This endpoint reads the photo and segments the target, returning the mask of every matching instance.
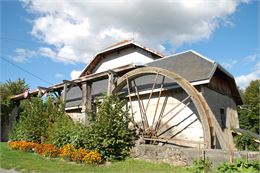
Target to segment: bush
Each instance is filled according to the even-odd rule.
[[[211,172],[212,162],[208,159],[204,159],[206,160],[198,159],[200,160],[195,160],[193,163],[193,165],[195,173],[199,173],[202,172],[207,173]]]
[[[259,171],[260,166],[259,162],[255,160],[256,161],[247,161],[238,159],[233,163],[226,163],[226,162],[220,165],[217,169],[218,171],[223,172],[231,173],[236,172],[241,173],[239,172],[255,173]]]
[[[15,123],[13,128],[9,136],[10,139],[14,141],[31,141],[39,143],[45,141],[43,140],[47,138],[47,130],[49,126],[53,123],[60,117],[64,117],[65,113],[63,108],[63,104],[59,101],[55,101],[50,97],[48,97],[45,102],[41,98],[37,97],[35,97],[28,100],[26,100],[23,105],[23,111],[20,115],[20,119]]]
[[[123,100],[120,100],[118,96],[104,96],[102,103],[97,105],[98,107],[98,112],[96,117],[96,121],[91,124],[88,128],[87,137],[88,140],[84,144],[87,149],[92,150],[98,150],[106,159],[111,160],[115,159],[119,160],[124,158],[129,155],[130,148],[134,145],[134,142],[136,138],[135,132],[133,129],[129,129],[129,124],[130,120],[128,116],[128,111],[124,109],[125,104]]]
[[[68,117],[63,117],[51,125],[49,126],[47,134],[48,134],[48,138],[47,141],[59,147],[62,147],[66,145],[67,144],[69,144],[77,148],[83,147],[86,140],[87,140],[86,137],[87,130],[85,126],[79,123],[75,122],[71,119]]]
[[[24,79],[21,79],[19,78],[15,81],[8,80],[4,83],[1,83],[0,81],[0,102],[1,112],[0,110],[1,123],[0,128],[1,126],[1,141],[7,141],[8,139],[8,134],[9,130],[12,126],[12,122],[14,117],[12,117],[10,113],[11,113],[13,109],[16,105],[15,101],[10,100],[10,96],[22,93],[23,92],[29,88]]]
[[[244,134],[235,136],[234,139],[236,146],[239,150],[245,150],[254,151],[258,151],[259,144],[255,141],[254,140],[250,135],[251,134],[245,133]]]

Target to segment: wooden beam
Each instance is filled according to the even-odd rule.
[[[108,82],[107,95],[111,95],[112,91],[115,81],[115,76],[117,76],[117,73],[116,72],[112,70],[109,70],[107,71],[108,75]]]
[[[144,137],[144,140],[146,140],[160,142],[172,144],[176,144],[176,142],[182,143],[180,142],[187,143],[202,145],[206,145],[206,143],[197,141],[189,140],[178,139],[174,139],[158,138],[152,138]],[[179,145],[178,143],[177,145]]]
[[[80,77],[80,78],[69,81],[70,82],[74,82],[80,85],[84,82],[92,82],[104,79],[108,78],[107,77],[107,71],[102,72],[93,74],[90,74],[86,76]],[[137,66],[133,65],[127,65],[120,67],[113,69],[113,71],[117,73],[120,72],[126,72],[133,69],[137,68]],[[47,88],[49,88],[54,90],[56,91],[65,89],[64,88],[64,82],[63,82],[55,85],[53,85]],[[12,100],[20,100],[24,99],[23,97],[23,93],[15,95],[14,95],[10,97]],[[36,95],[38,94],[38,90],[37,89],[29,92],[30,95]],[[66,79],[65,82],[67,81]]]
[[[66,81],[63,85],[63,94],[62,98],[65,105],[66,105],[67,89],[67,85]]]
[[[92,113],[92,97],[91,95],[92,83],[88,82],[83,82],[81,88],[82,86],[82,107],[81,111],[84,115],[84,124],[87,125],[89,124],[89,118]]]
[[[115,82],[113,82],[114,78],[113,74],[109,73],[108,74],[108,82],[107,95],[111,95],[113,83]]]

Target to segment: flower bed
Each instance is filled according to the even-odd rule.
[[[15,150],[29,151],[33,151],[34,148],[38,145],[39,145],[39,144],[31,142],[23,141],[12,141],[14,142],[9,142],[10,149],[11,148]]]
[[[60,153],[60,149],[54,145],[52,144],[38,144],[34,149],[34,151],[40,155],[42,155],[44,157],[57,157]]]
[[[96,151],[90,151],[86,150],[83,148],[76,149],[75,147],[68,144],[63,147],[64,148],[59,148],[52,144],[40,144],[32,142],[22,141],[13,141],[8,143],[10,148],[16,150],[20,150],[30,152],[34,152],[44,157],[54,157],[52,158],[59,157],[65,159],[65,160],[74,161],[78,163],[93,164],[100,164],[102,161],[102,157],[100,153]]]

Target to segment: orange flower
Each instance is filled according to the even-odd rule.
[[[36,148],[38,144],[36,143],[24,141],[11,141],[13,142],[9,142],[9,144],[10,148],[16,150],[29,151],[33,151],[34,149],[35,148]]]
[[[72,155],[71,158],[72,161],[81,162],[82,162],[84,157],[90,152],[82,148],[78,148],[80,149],[76,149]]]
[[[50,144],[40,144],[35,148],[35,152],[43,156],[44,157],[57,157],[60,153],[60,149],[55,146],[56,145]]]
[[[87,164],[100,164],[102,162],[102,158],[100,153],[97,151],[93,151],[89,152],[83,159],[83,162]]]
[[[52,144],[40,144],[31,142],[23,141],[13,141],[8,143],[10,148],[16,150],[29,151],[33,151],[44,157],[58,157],[58,156],[77,162],[82,162],[88,164],[99,164],[103,161],[102,160],[101,154],[97,151],[89,151],[83,148],[76,149],[75,147],[68,144],[64,146],[65,147],[59,149],[59,148]]]
[[[67,159],[71,160],[71,158],[73,154],[75,151],[75,147],[68,144],[66,145],[62,148],[61,147],[59,156],[64,158]]]

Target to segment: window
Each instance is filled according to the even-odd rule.
[[[225,109],[223,108],[221,108],[220,111],[221,125],[222,129],[226,128],[226,116]]]

